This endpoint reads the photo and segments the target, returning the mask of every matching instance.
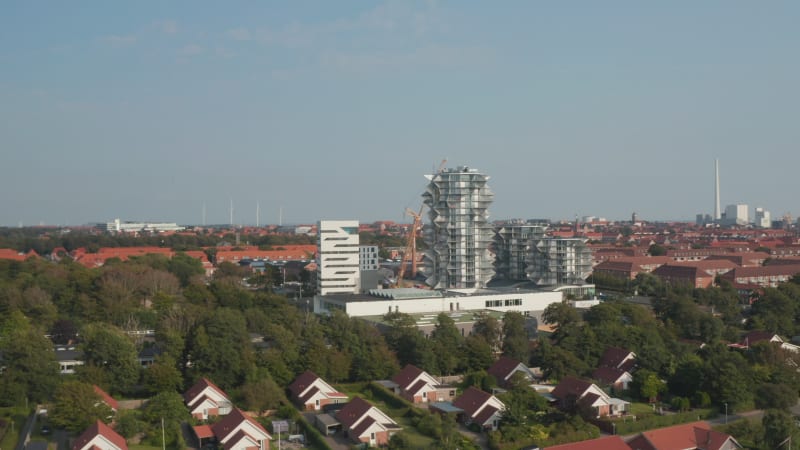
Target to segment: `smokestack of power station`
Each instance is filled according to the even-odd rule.
[[[721,219],[720,194],[719,171],[719,160],[715,158],[715,199],[714,220],[718,223]]]

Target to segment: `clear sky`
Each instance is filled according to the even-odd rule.
[[[693,219],[695,213],[713,213],[713,161],[719,157],[723,205],[742,202],[797,216],[800,157],[800,1],[502,1],[382,2],[326,1],[189,1],[7,1],[0,5],[0,225],[73,224],[120,219],[200,223],[205,202],[208,223],[228,223],[230,199],[234,199],[235,223],[255,223],[257,201],[263,223],[276,223],[282,206],[284,223],[309,223],[320,219],[403,220],[405,207],[419,208],[425,178],[446,157],[448,166],[467,165],[490,175],[495,198],[490,218],[570,218],[587,214],[622,220],[635,211],[644,219]]]

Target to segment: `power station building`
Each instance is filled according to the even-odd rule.
[[[446,168],[433,175],[426,175],[429,183],[423,196],[424,202],[428,207],[430,223],[425,226],[423,232],[424,238],[429,247],[424,256],[423,269],[427,278],[426,283],[434,289],[477,289],[485,287],[495,274],[493,259],[490,248],[494,235],[493,227],[488,221],[489,214],[488,209],[493,199],[493,194],[487,184],[489,177],[469,167],[461,166],[455,169]]]

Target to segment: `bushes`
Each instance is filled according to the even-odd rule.
[[[709,418],[712,414],[712,410],[708,409],[700,409],[681,413],[661,415],[649,415],[638,420],[625,422],[615,421],[616,427],[616,434],[623,435],[631,434],[646,430],[670,426]],[[610,428],[610,421],[606,420],[602,420],[602,428]]]

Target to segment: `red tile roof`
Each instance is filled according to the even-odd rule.
[[[723,446],[729,439],[733,439],[730,435],[712,430],[708,422],[700,421],[691,423],[662,428],[643,432],[628,442],[631,448],[637,450],[680,450],[689,449],[712,450],[721,450]]]
[[[124,438],[111,429],[108,425],[99,420],[98,420],[79,436],[74,443],[73,450],[80,450],[90,442],[96,436],[101,435],[116,446],[119,449],[124,450],[128,450],[128,447]]]
[[[632,450],[619,436],[608,436],[599,438],[566,444],[557,445],[543,448],[545,450]]]
[[[213,437],[214,433],[209,425],[199,425],[193,427],[196,436],[200,439],[204,439]]]
[[[97,385],[93,385],[94,390],[112,410],[117,411],[118,409],[118,402],[112,397]]]
[[[17,252],[16,250],[10,249],[0,249],[0,259],[4,259],[18,261],[24,261],[27,257],[25,254]]]

